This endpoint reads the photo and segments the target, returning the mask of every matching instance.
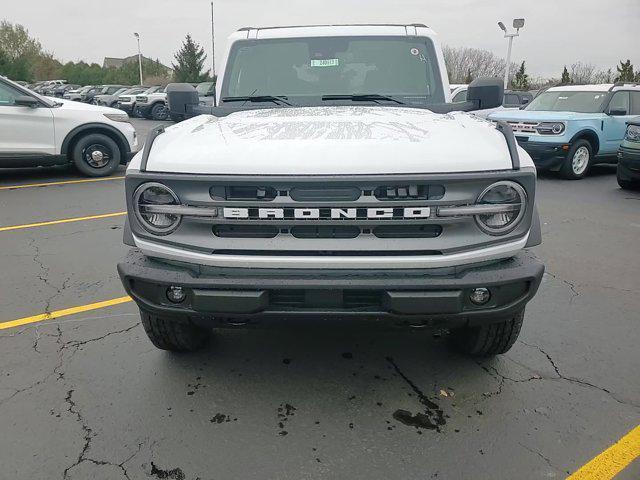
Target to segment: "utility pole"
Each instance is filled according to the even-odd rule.
[[[519,36],[519,30],[524,27],[525,19],[522,18],[518,19],[513,19],[513,27],[517,31],[514,33],[508,33],[507,29],[501,21],[497,23],[499,27],[504,33],[504,38],[508,38],[508,48],[507,52],[505,69],[504,78],[504,89],[507,90],[509,82],[509,72],[511,63],[511,59],[512,47],[514,37]]]
[[[211,20],[212,54],[212,79],[215,79],[216,72],[215,71],[215,40],[214,35],[215,31],[214,24],[214,3],[215,2],[211,1]]]
[[[135,32],[134,35],[137,40],[138,52],[139,73],[139,77],[140,85],[144,85],[143,79],[142,60],[140,44],[140,37],[139,33]]]

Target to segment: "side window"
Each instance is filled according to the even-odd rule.
[[[453,97],[452,101],[455,102],[465,102],[467,99],[467,90],[464,90],[459,92]]]
[[[3,83],[0,83],[0,106],[13,106],[17,97],[21,96],[20,92],[7,85]]]
[[[633,91],[635,92],[630,92],[631,98],[631,107],[630,114],[633,115],[640,115],[640,91]]]
[[[506,106],[520,106],[521,102],[519,96],[515,94],[505,94],[504,96],[504,100],[503,105]]]
[[[628,91],[617,91],[613,96],[611,100],[608,108],[608,112],[615,111],[623,111],[625,115],[630,113],[630,100]]]

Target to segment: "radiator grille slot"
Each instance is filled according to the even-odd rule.
[[[428,224],[426,225],[384,225],[376,227],[372,230],[374,235],[379,238],[437,238],[442,232],[442,227],[439,225],[434,225]]]
[[[329,239],[349,239],[358,237],[362,230],[356,226],[296,226],[291,228],[290,232],[295,238],[304,239],[316,239],[320,238]]]
[[[221,238],[273,238],[277,236],[279,232],[279,228],[275,226],[261,225],[217,225],[213,227],[213,234]]]

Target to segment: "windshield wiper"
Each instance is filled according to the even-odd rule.
[[[371,101],[375,102],[382,101],[389,101],[393,102],[397,104],[404,105],[405,103],[393,97],[387,95],[373,94],[353,94],[349,95],[322,95],[322,101],[341,100],[364,101]]]
[[[224,97],[220,100],[224,103],[237,102],[270,102],[278,104],[283,104],[289,106],[295,106],[289,102],[287,96],[257,95],[253,96],[240,96]]]

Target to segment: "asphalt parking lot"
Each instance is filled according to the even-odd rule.
[[[584,181],[569,182],[544,174],[538,184],[538,204],[543,224],[543,245],[534,250],[548,267],[539,294],[530,304],[520,340],[508,354],[494,360],[474,360],[449,352],[444,336],[424,330],[371,330],[358,325],[318,325],[275,330],[222,331],[207,350],[193,355],[173,355],[154,349],[142,330],[135,305],[126,299],[115,268],[128,249],[122,244],[124,168],[110,179],[87,183],[71,169],[0,171],[0,255],[3,274],[0,278],[0,479],[312,479],[317,478],[468,479],[527,479],[566,478],[640,424],[640,241],[640,193],[619,190],[612,167],[599,167]],[[640,460],[636,459],[615,478],[640,479]],[[73,313],[49,321],[46,314],[74,307]],[[143,139],[154,123],[134,121]],[[80,308],[103,301],[102,308]]]

